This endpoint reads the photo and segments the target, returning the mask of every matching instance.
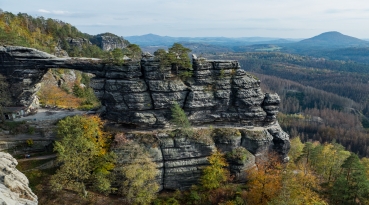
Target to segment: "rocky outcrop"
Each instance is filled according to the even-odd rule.
[[[276,123],[276,116],[280,99],[277,94],[264,94],[261,90],[259,81],[241,69],[237,61],[197,59],[193,58],[193,76],[185,79],[180,78],[176,70],[169,67],[165,69],[160,69],[159,61],[150,55],[145,55],[140,62],[129,61],[121,66],[105,64],[100,59],[82,58],[58,58],[49,54],[33,49],[21,47],[0,47],[0,56],[1,60],[0,73],[6,76],[12,88],[12,98],[17,104],[28,106],[38,88],[38,83],[49,68],[67,68],[74,69],[95,74],[95,78],[91,81],[91,86],[106,108],[106,118],[127,125],[145,128],[161,128],[170,126],[169,120],[171,116],[170,107],[177,102],[187,113],[191,122],[195,125],[213,124],[249,126],[266,126]]]
[[[201,167],[207,165],[206,158],[216,147],[224,152],[231,153],[235,150],[245,156],[239,159],[230,158],[230,170],[242,181],[245,177],[244,170],[254,166],[255,161],[259,160],[268,153],[274,151],[287,160],[287,154],[290,147],[288,135],[280,127],[276,118],[280,101],[278,94],[262,93],[260,86],[260,81],[240,68],[239,62],[232,60],[209,60],[193,56],[192,69],[193,75],[187,78],[181,77],[180,73],[189,70],[184,68],[175,69],[170,67],[164,68],[160,67],[160,63],[153,55],[145,54],[141,61],[129,61],[120,66],[107,64],[98,59],[84,58],[59,58],[34,49],[8,46],[10,47],[0,47],[0,73],[5,76],[12,87],[11,91],[14,101],[22,105],[27,105],[37,89],[37,84],[45,73],[48,68],[65,68],[74,69],[94,74],[95,78],[91,80],[91,86],[105,107],[105,118],[128,128],[146,129],[153,130],[157,129],[170,128],[171,108],[174,103],[179,104],[186,113],[191,123],[199,129],[206,128],[210,125],[217,128],[226,127],[238,130],[238,134],[220,133],[211,136],[211,142],[180,137],[173,138],[164,133],[154,137],[158,140],[158,146],[149,150],[153,153],[153,160],[157,162],[161,173],[160,182],[163,188],[172,189],[182,189],[188,187],[197,181],[201,172]]]
[[[37,197],[28,186],[28,180],[24,174],[19,171],[15,168],[18,163],[11,155],[6,153],[0,152],[0,204],[5,205],[37,205],[38,203]]]
[[[274,154],[273,147],[280,145],[275,143],[273,134],[280,133],[284,133],[277,124],[265,127],[252,127],[247,128],[243,127],[233,128],[218,127],[208,128],[195,128],[195,135],[191,137],[185,137],[178,134],[172,130],[159,130],[146,132],[134,131],[125,133],[128,139],[133,140],[146,147],[147,152],[151,154],[152,161],[156,162],[159,172],[158,181],[162,189],[181,190],[190,188],[193,185],[198,183],[204,167],[209,165],[207,158],[217,149],[224,153],[229,164],[229,170],[236,180],[243,182],[247,179],[247,175],[246,170],[253,168],[258,160],[264,160],[270,154]],[[118,149],[114,150],[119,159],[124,159],[126,152]],[[285,156],[289,148],[289,143],[285,142],[284,152],[281,149],[279,155]],[[123,166],[118,164],[116,168]]]
[[[66,42],[68,43],[70,47],[75,47],[79,49],[80,50],[82,50],[83,45],[90,45],[92,44],[88,39],[84,38],[79,38],[81,37],[74,38],[68,37],[67,39],[66,37]]]
[[[110,51],[115,49],[116,48],[122,49],[126,48],[129,44],[129,42],[121,37],[118,36],[110,33],[102,33],[104,34],[99,34],[91,38],[91,42],[96,45],[100,47],[102,50],[106,51]]]

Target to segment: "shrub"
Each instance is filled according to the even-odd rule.
[[[227,153],[226,155],[227,159],[238,163],[241,164],[246,160],[247,160],[251,153],[243,147],[238,147],[232,150],[232,151]]]

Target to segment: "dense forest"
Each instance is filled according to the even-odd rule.
[[[369,156],[368,140],[369,112],[369,65],[348,61],[333,61],[322,58],[304,56],[275,52],[250,52],[248,53],[230,53],[219,55],[208,55],[209,58],[234,59],[239,60],[242,68],[256,76],[261,80],[262,89],[266,92],[275,92],[279,94],[281,98],[279,121],[281,125],[292,137],[299,136],[304,142],[315,140],[323,143],[335,140],[340,143],[347,149],[361,156]]]

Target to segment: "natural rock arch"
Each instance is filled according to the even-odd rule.
[[[128,62],[121,66],[109,65],[99,59],[87,58],[59,58],[36,49],[12,46],[0,47],[0,73],[6,76],[10,85],[13,101],[19,105],[29,106],[37,90],[37,84],[49,68],[67,68],[95,74],[95,78],[91,82],[91,86],[106,108],[106,117],[119,123],[132,124],[142,127],[159,128],[169,126],[170,108],[173,102],[178,103],[188,114],[190,121],[194,124],[234,124],[252,126],[262,126],[276,123],[276,113],[278,112],[279,98],[277,94],[263,94],[260,88],[260,81],[251,76],[241,69],[238,62],[233,60],[210,61],[203,58],[199,59],[193,58],[193,66],[194,72],[193,77],[186,80],[182,80],[173,74],[170,68],[160,70],[158,61],[151,55],[144,56],[140,62]]]
[[[230,169],[237,173],[241,174],[257,160],[270,151],[277,151],[282,158],[286,158],[290,146],[289,137],[280,127],[276,119],[280,100],[277,94],[264,94],[261,90],[259,81],[241,69],[238,62],[233,60],[209,60],[193,57],[193,76],[187,79],[181,80],[170,67],[160,70],[160,62],[147,53],[140,62],[127,62],[121,66],[109,65],[99,59],[83,58],[58,58],[52,55],[31,48],[7,46],[0,48],[0,73],[6,77],[10,85],[13,100],[20,105],[30,105],[37,90],[37,85],[49,68],[67,68],[95,74],[95,78],[91,79],[91,86],[102,103],[106,107],[105,118],[119,123],[132,125],[138,128],[162,128],[170,126],[171,113],[170,108],[174,102],[178,103],[185,111],[193,125],[199,126],[198,130],[209,124],[219,127],[233,127],[242,133],[238,136],[220,136],[214,139],[214,144],[210,145],[182,137],[174,138],[165,133],[159,133],[153,138],[160,139],[159,146],[150,148],[153,155],[153,159],[158,165],[160,172],[159,180],[162,188],[175,189],[187,188],[196,183],[201,173],[201,167],[207,165],[206,158],[216,147],[225,152],[241,146],[245,148],[251,153],[250,158],[245,164],[231,164]],[[138,134],[132,133],[134,138]]]

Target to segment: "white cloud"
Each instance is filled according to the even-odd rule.
[[[43,13],[51,14],[62,15],[70,14],[71,13],[67,11],[57,10],[53,10],[51,11],[43,9],[38,9],[38,12]]]
[[[38,12],[45,13],[52,13],[50,11],[43,9],[39,9]]]
[[[65,14],[69,14],[69,12],[68,11],[54,10],[53,9],[52,13],[57,14],[64,15]]]

